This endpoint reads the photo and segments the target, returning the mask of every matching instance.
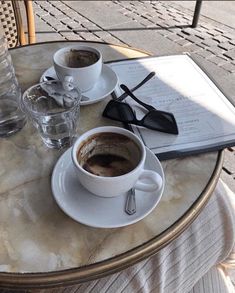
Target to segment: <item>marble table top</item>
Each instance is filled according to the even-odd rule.
[[[217,163],[218,153],[210,153],[162,162],[166,179],[166,187],[161,201],[154,211],[144,219],[132,225],[121,228],[109,229],[97,229],[83,225],[73,220],[58,207],[52,195],[50,181],[53,168],[56,162],[64,151],[49,149],[43,144],[37,132],[29,122],[25,127],[18,133],[6,139],[1,139],[0,146],[0,272],[23,273],[50,272],[70,269],[109,260],[119,256],[124,253],[122,260],[125,260],[125,253],[137,250],[141,252],[141,245],[148,250],[148,243],[152,244],[158,240],[158,235],[164,231],[163,236],[174,236],[177,229],[181,230],[180,225],[186,226],[198,211],[192,205],[203,196],[203,191],[207,185],[218,178],[211,178]],[[11,51],[13,62],[19,82],[23,90],[39,81],[41,74],[52,65],[52,57],[54,52],[69,43],[55,42],[54,43],[40,44],[18,48]],[[101,119],[101,112],[108,101],[105,100],[96,104],[82,107],[81,114],[78,124],[78,134],[97,126],[110,124],[110,121]],[[90,43],[90,45],[98,48],[102,52],[105,61],[125,58],[145,56],[145,53],[126,48],[96,43]],[[177,222],[188,210],[190,217],[183,222]]]

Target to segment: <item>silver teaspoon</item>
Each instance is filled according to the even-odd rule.
[[[46,81],[51,81],[56,80],[56,79],[50,76],[44,76],[43,80]],[[82,95],[81,100],[82,101],[88,101],[91,99],[89,97]]]
[[[127,196],[125,208],[125,212],[129,215],[134,215],[132,214],[136,213],[136,206],[135,193],[135,189],[133,188],[128,191]]]

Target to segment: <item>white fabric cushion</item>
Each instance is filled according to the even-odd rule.
[[[222,266],[218,265],[209,270],[209,272],[204,275],[194,286],[192,290],[188,293],[235,293],[235,290],[230,278],[225,271]]]

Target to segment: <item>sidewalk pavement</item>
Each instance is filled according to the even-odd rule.
[[[84,40],[109,42],[115,44],[122,44],[145,50],[157,55],[173,54],[187,52],[207,68],[207,72],[212,76],[217,84],[219,84],[223,92],[235,102],[235,28],[231,26],[227,25],[228,21],[220,22],[224,19],[222,17],[219,22],[210,17],[205,16],[205,12],[200,17],[198,27],[194,29],[190,27],[193,15],[193,11],[182,5],[181,1],[118,1],[33,1],[34,9],[36,16],[36,32],[37,42],[57,40]],[[225,151],[225,160],[221,177],[234,192],[235,190],[235,148],[230,148]],[[234,16],[231,9],[231,21]],[[211,8],[207,2],[207,10]],[[229,6],[235,9],[235,1],[233,6]],[[225,14],[228,18],[228,9]]]

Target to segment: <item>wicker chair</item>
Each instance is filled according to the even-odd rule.
[[[33,9],[32,0],[11,0],[4,1],[6,0],[0,0],[0,21],[4,30],[8,43],[8,47],[14,47],[20,45],[24,45],[28,43],[35,43],[36,39],[35,38],[35,27]],[[24,21],[26,15],[27,21],[27,39],[26,34],[24,28]]]

